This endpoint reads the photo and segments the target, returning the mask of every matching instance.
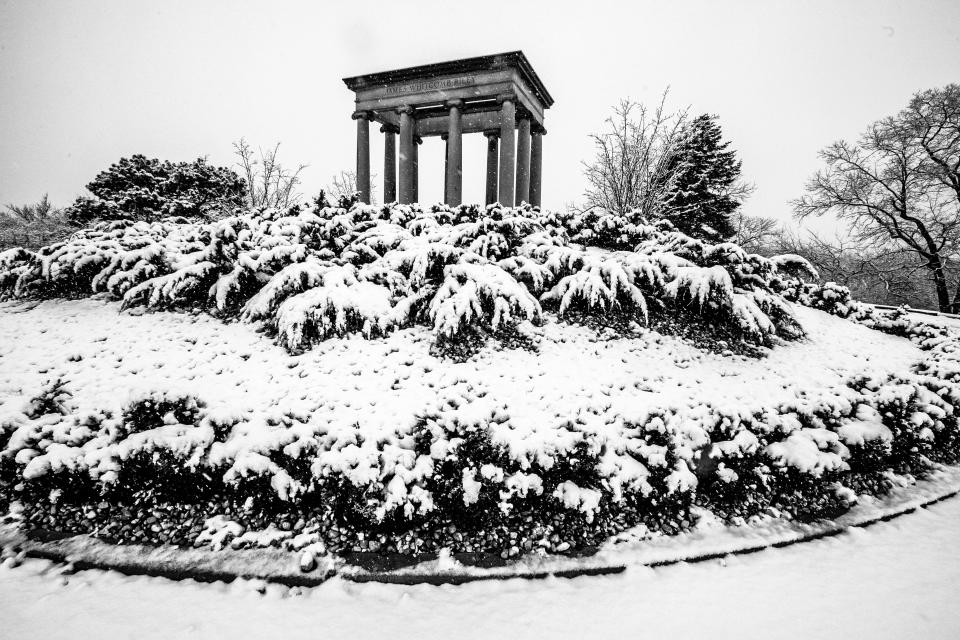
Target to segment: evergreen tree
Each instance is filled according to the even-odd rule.
[[[97,219],[155,220],[166,216],[180,216],[195,220],[209,220],[244,204],[245,181],[229,168],[210,165],[202,158],[190,163],[162,161],[137,154],[129,158],[123,158],[98,175],[86,187],[95,197],[81,197],[64,212],[71,221],[82,224]]]
[[[676,153],[670,161],[671,167],[665,174],[672,177],[664,200],[663,217],[669,220],[679,230],[691,236],[716,241],[731,237],[735,231],[730,218],[740,204],[740,199],[748,192],[748,188],[739,182],[741,167],[734,151],[728,149],[730,142],[722,142],[722,134],[715,115],[704,114],[693,120],[686,128],[686,134]]]

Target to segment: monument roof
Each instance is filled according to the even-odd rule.
[[[349,89],[354,91],[370,86],[402,82],[448,74],[507,68],[514,68],[519,72],[543,106],[549,108],[554,101],[541,80],[533,69],[523,52],[518,50],[509,52],[421,65],[345,78],[343,80]]]

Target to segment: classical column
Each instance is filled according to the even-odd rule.
[[[448,121],[445,186],[445,202],[451,206],[456,206],[462,203],[462,135],[461,112],[463,101],[458,99],[445,102],[449,110]]]
[[[356,185],[360,195],[360,202],[370,203],[370,163],[369,140],[369,123],[371,119],[371,113],[363,111],[358,111],[351,115],[357,122],[357,143],[356,166]]]
[[[443,203],[449,203],[448,196],[448,185],[445,177],[448,175],[449,159],[449,135],[445,133],[440,136],[442,141],[444,141],[445,148],[444,155],[444,184]]]
[[[531,121],[529,114],[523,113],[518,121],[517,140],[516,185],[515,205],[519,206],[522,202],[529,202],[530,180]]]
[[[405,204],[415,202],[415,186],[416,154],[414,109],[410,107],[405,107],[398,110],[400,117],[400,147],[399,170],[399,202]]]
[[[488,141],[487,146],[486,181],[485,202],[488,205],[497,201],[498,191],[498,174],[499,132],[495,131],[488,131],[484,133]]]
[[[499,158],[499,180],[498,199],[501,205],[508,207],[514,206],[515,193],[514,189],[515,153],[515,105],[513,96],[498,98],[501,105],[500,149]]]
[[[419,146],[423,143],[423,139],[419,136],[415,136],[413,148],[413,202],[419,202],[419,168],[418,164]]]
[[[396,127],[389,125],[383,125],[380,130],[384,133],[384,167],[383,190],[383,203],[388,203],[395,202],[397,198],[396,138]]]
[[[530,171],[530,204],[534,206],[541,206],[542,150],[542,138],[546,133],[546,129],[541,126],[537,126],[532,133],[531,146]]]

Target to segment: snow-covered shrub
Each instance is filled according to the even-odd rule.
[[[794,426],[796,430],[784,432],[783,427],[792,423],[773,414],[752,416],[736,429],[736,435],[725,434],[726,440],[718,439],[705,454],[710,463],[710,471],[702,482],[698,495],[699,502],[724,518],[746,518],[765,513],[781,513],[800,520],[808,520],[837,515],[850,505],[836,488],[849,470],[847,463],[848,451],[831,430]]]
[[[801,403],[796,405],[784,405],[746,413],[726,408],[711,408],[705,424],[711,443],[698,451],[695,459],[699,481],[696,501],[724,518],[737,521],[765,513],[781,513],[803,520],[833,516],[848,506],[834,486],[848,470],[846,462],[847,451],[836,434],[826,426],[833,423],[828,406]]]
[[[118,438],[122,439],[138,433],[176,424],[193,425],[197,423],[200,409],[204,406],[203,402],[190,395],[159,392],[154,392],[143,397],[137,398],[129,402],[123,411],[122,418],[118,431]]]
[[[7,415],[0,414],[0,485],[4,480],[13,483],[17,466],[28,462],[44,444],[75,444],[88,438],[91,432],[86,423],[77,422],[80,428],[74,429],[68,418],[76,408],[72,400],[72,393],[63,379],[47,380],[36,393],[17,410]],[[23,450],[28,450],[17,461],[16,456]]]
[[[810,278],[814,280],[819,280],[819,273],[808,260],[796,254],[781,254],[772,257],[771,260],[777,267],[778,272],[788,278],[798,279],[805,278]]]
[[[555,286],[541,296],[542,302],[555,302],[561,316],[572,308],[584,312],[607,312],[615,310],[635,311],[637,316],[645,321],[647,317],[647,303],[642,291],[635,282],[648,286],[658,284],[659,274],[653,265],[645,265],[648,269],[632,269],[630,264],[624,264],[614,259],[605,259],[585,255],[577,258],[577,270],[560,268],[548,259],[547,265],[559,276],[569,271],[569,275],[563,275]]]
[[[366,424],[331,429],[289,412],[262,417],[214,415],[192,395],[158,391],[114,412],[78,413],[65,383],[53,383],[0,412],[0,500],[24,499],[37,519],[52,518],[50,496],[81,509],[100,501],[132,510],[189,504],[206,518],[224,513],[247,526],[263,526],[280,518],[305,520],[343,544],[383,537],[397,541],[416,531],[449,542],[451,525],[477,548],[516,538],[561,551],[564,539],[588,545],[638,523],[667,534],[691,524],[691,504],[706,506],[730,521],[776,511],[801,520],[834,515],[857,493],[879,494],[889,490],[891,473],[922,475],[936,463],[960,460],[960,349],[954,333],[850,301],[841,291],[804,285],[788,295],[918,343],[926,358],[909,372],[877,379],[855,379],[835,389],[756,410],[708,406],[663,408],[587,426],[590,411],[546,425],[534,443],[516,435],[507,412],[475,392],[424,408],[418,421],[370,439]],[[7,296],[83,295],[102,290],[130,305],[201,306],[223,316],[264,323],[293,351],[330,336],[356,332],[372,337],[412,323],[432,327],[438,339],[463,343],[475,334],[528,330],[529,324],[577,314],[603,319],[622,313],[638,324],[669,316],[694,326],[721,327],[746,341],[799,336],[789,305],[778,292],[785,262],[747,254],[734,244],[708,244],[660,226],[634,225],[631,251],[587,249],[571,244],[553,216],[535,209],[353,205],[348,208],[319,207],[253,212],[205,225],[173,222],[104,224],[37,252],[7,252],[0,256],[0,281]],[[68,526],[94,530],[101,521],[73,519]]]
[[[708,434],[697,426],[668,411],[653,411],[636,421],[624,420],[625,438],[621,446],[608,451],[604,461],[607,466],[609,476],[606,482],[614,484],[616,495],[621,496],[627,508],[652,530],[677,528],[677,523],[689,518],[689,510],[698,485],[698,480],[692,469],[695,451],[709,441]],[[616,473],[609,473],[610,469],[615,469]]]
[[[645,238],[650,226],[636,215],[621,215],[595,208],[584,211],[568,211],[556,214],[557,221],[568,231],[571,240],[585,245],[614,250],[631,250]],[[667,220],[661,220],[656,224],[657,228],[666,231],[675,230]]]
[[[881,332],[910,339],[924,351],[931,351],[930,357],[915,368],[918,373],[955,382],[960,378],[960,371],[956,366],[960,358],[956,353],[956,333],[944,325],[918,320],[911,316],[908,307],[902,306],[893,310],[881,310],[872,305],[853,300],[847,288],[832,282],[822,284],[804,283],[794,279],[776,279],[773,287],[782,293],[784,298],[808,306],[822,310]]]
[[[846,509],[857,494],[880,495],[889,490],[898,475],[922,476],[937,464],[960,461],[960,345],[954,332],[915,327],[905,333],[923,347],[926,360],[904,373],[875,378],[857,377],[838,387],[760,408],[703,405],[652,410],[591,425],[589,410],[547,427],[534,438],[516,433],[508,411],[480,391],[466,388],[425,407],[415,422],[370,437],[365,425],[333,429],[290,411],[258,417],[212,414],[201,401],[183,393],[159,392],[136,398],[115,416],[107,409],[79,414],[64,383],[50,383],[18,403],[5,403],[0,419],[0,504],[16,499],[26,504],[31,524],[52,522],[70,531],[96,531],[113,508],[149,513],[184,504],[204,518],[225,514],[248,528],[301,518],[334,548],[350,548],[370,539],[397,550],[419,552],[425,547],[405,541],[425,538],[509,555],[538,546],[556,551],[599,543],[607,536],[642,523],[650,530],[671,534],[693,523],[691,505],[701,506],[734,523],[762,514],[778,514],[801,520],[832,517]]]
[[[910,373],[881,380],[858,379],[851,382],[851,387],[868,397],[890,433],[891,459],[894,467],[906,470],[927,468],[929,461],[955,463],[960,459],[960,341],[957,332],[946,325],[916,320],[903,308],[884,312],[872,306],[853,301],[848,319],[875,330],[909,339],[925,352],[925,359],[912,367]]]
[[[16,248],[0,251],[0,291],[9,291],[13,290],[21,275],[28,269],[34,253],[26,248]]]
[[[827,282],[822,284],[805,282],[791,277],[782,284],[782,295],[788,300],[845,318],[859,309],[860,304],[853,300],[848,288],[833,282]]]
[[[77,409],[66,381],[58,379],[46,382],[23,406],[21,410],[0,417],[0,490],[6,494],[0,497],[0,502],[7,502],[15,497],[19,487],[27,500],[46,502],[51,491],[63,496],[64,500],[82,504],[96,497],[96,487],[87,469],[86,462],[78,453],[82,447],[95,439],[103,422],[109,416],[98,413],[76,413]]]
[[[482,324],[495,330],[504,325],[513,325],[522,320],[538,321],[541,313],[540,306],[523,284],[516,281],[504,270],[493,264],[461,264],[448,266],[444,272],[444,279],[431,301],[428,312],[437,333],[449,338],[458,334],[468,326]]]
[[[359,280],[355,269],[350,264],[343,267],[332,267],[323,274],[319,286],[291,296],[278,306],[275,316],[276,326],[282,342],[288,349],[295,350],[334,335],[359,332],[368,337],[382,335],[392,328],[390,290],[372,282]]]
[[[825,517],[843,511],[853,492],[880,495],[892,488],[891,474],[925,475],[935,464],[960,462],[960,428],[957,415],[960,405],[960,338],[946,327],[910,320],[904,312],[885,313],[855,302],[840,313],[879,330],[910,338],[928,353],[909,373],[876,379],[863,377],[851,379],[844,388],[751,415],[719,415],[707,426],[713,445],[701,452],[701,499],[706,506],[724,514],[747,517],[772,508],[799,518]]]
[[[267,323],[289,350],[305,349],[313,342],[355,331],[371,338],[410,324],[430,324],[440,344],[509,330],[521,321],[541,321],[541,303],[560,316],[575,314],[599,319],[625,315],[642,324],[653,315],[676,317],[727,331],[731,339],[766,344],[774,334],[790,340],[802,334],[783,298],[772,288],[777,281],[777,264],[726,242],[714,245],[677,233],[667,224],[632,224],[628,251],[606,251],[571,245],[563,217],[526,206],[517,208],[436,205],[427,211],[418,205],[328,207],[322,201],[310,206],[298,205],[287,210],[256,210],[204,224],[172,219],[156,222],[105,222],[36,252],[16,250],[0,254],[0,297],[80,296],[102,291],[122,300],[125,307],[204,308],[220,315]]]
[[[430,496],[432,507],[460,526],[488,528],[524,518],[534,512],[543,521],[550,521],[569,511],[571,516],[581,515],[590,523],[602,506],[611,500],[610,491],[603,487],[597,468],[597,457],[585,441],[579,440],[567,449],[552,451],[550,467],[535,459],[526,464],[512,456],[507,445],[498,440],[484,421],[473,423],[447,420],[443,415],[423,416],[414,429],[417,455],[428,461],[433,471],[423,484]],[[488,417],[493,424],[505,416],[494,414]]]
[[[177,255],[186,248],[199,246],[191,228],[171,223],[134,223],[119,221],[99,224],[95,228],[79,231],[66,240],[31,252],[22,251],[11,260],[0,260],[0,295],[53,297],[58,296],[75,297],[106,291],[119,298],[131,287],[143,281],[168,272],[167,255]]]
[[[69,415],[71,408],[69,404],[72,394],[67,387],[67,382],[60,378],[46,382],[37,395],[32,398],[24,408],[23,412],[28,418],[36,419],[48,414]]]

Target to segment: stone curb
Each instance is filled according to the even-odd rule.
[[[889,521],[954,497],[960,494],[960,489],[953,489],[943,494],[927,499],[918,504],[906,505],[896,510],[849,523],[831,525],[795,538],[772,541],[747,546],[726,552],[714,552],[643,563],[643,565],[653,568],[681,563],[693,563],[707,561],[721,558],[731,555],[745,555],[773,548],[781,548],[800,543],[808,542],[840,535],[853,528],[866,528],[879,523]]]
[[[52,533],[31,537],[22,531],[9,528],[0,529],[0,547],[19,549],[24,556],[66,564],[74,571],[92,569],[117,571],[126,575],[142,575],[179,580],[191,579],[200,582],[231,582],[239,578],[296,587],[315,587],[335,576],[348,581],[399,584],[455,585],[484,580],[567,578],[624,573],[629,566],[661,567],[681,563],[694,563],[718,559],[732,555],[744,555],[839,535],[852,528],[863,528],[893,519],[957,496],[960,488],[952,488],[943,493],[884,512],[845,523],[832,523],[794,537],[775,539],[710,552],[637,562],[610,562],[578,566],[559,557],[541,567],[522,567],[504,571],[463,566],[450,569],[368,570],[342,560],[322,559],[314,571],[305,573],[300,570],[297,553],[274,549],[214,550],[140,545],[116,545],[83,535],[59,537]]]

